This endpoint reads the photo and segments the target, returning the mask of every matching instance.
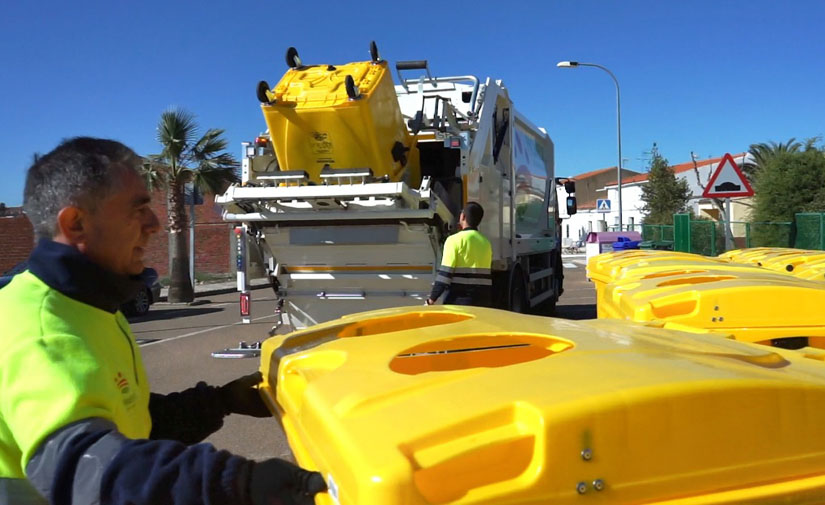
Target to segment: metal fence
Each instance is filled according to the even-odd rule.
[[[751,222],[735,221],[727,222],[693,218],[688,214],[678,214],[674,216],[674,225],[653,225],[647,224],[625,225],[621,231],[639,231],[644,242],[642,247],[664,249],[673,248],[677,250],[711,256],[716,256],[728,250],[755,247],[786,247],[816,250],[825,250],[825,213],[797,213],[793,222]],[[619,227],[610,227],[609,231],[620,231]]]
[[[731,249],[759,247],[789,247],[793,248],[825,250],[825,213],[798,213],[793,222],[726,222],[701,219],[693,219],[687,214],[675,215],[674,220],[677,238],[675,240],[675,249],[699,254],[715,256]]]
[[[804,249],[825,250],[825,213],[798,213],[795,215],[796,231],[794,243],[794,247]]]

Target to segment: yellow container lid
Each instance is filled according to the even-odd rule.
[[[809,280],[818,281],[825,281],[825,260],[807,262],[795,268],[791,274],[796,277]]]
[[[342,65],[318,65],[288,70],[273,90],[275,101],[279,106],[292,104],[297,108],[331,107],[345,105],[351,102],[346,90],[346,77],[350,75],[362,96],[367,97],[378,83],[381,76],[386,70],[386,64],[375,64],[368,61],[350,63]]]
[[[316,498],[320,505],[543,504],[582,504],[679,503],[730,504],[753,500],[788,503],[800,496],[825,496],[825,365],[796,353],[707,335],[700,330],[676,331],[659,322],[646,325],[612,320],[568,321],[480,308],[439,306],[426,308],[409,307],[358,314],[265,341],[262,350],[263,392],[277,410],[298,463],[325,475],[331,491]]]
[[[825,321],[822,317],[822,308],[825,304],[825,284],[798,279],[789,275],[763,270],[761,274],[747,274],[723,269],[669,276],[652,276],[645,278],[630,278],[609,283],[604,289],[603,303],[610,305],[603,313],[636,321],[664,320],[700,328],[730,333],[740,340],[755,342],[794,336],[825,336]]]
[[[632,250],[612,253],[605,253],[594,256],[588,261],[588,276],[595,281],[606,283],[610,282],[626,270],[639,267],[645,267],[657,264],[667,264],[677,268],[691,268],[695,265],[724,264],[720,259],[695,254],[679,252],[654,250]]]

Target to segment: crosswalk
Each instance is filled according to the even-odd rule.
[[[586,266],[586,263],[584,259],[573,259],[569,260],[563,260],[563,267],[569,269],[573,269]]]

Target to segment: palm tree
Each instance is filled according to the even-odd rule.
[[[172,260],[168,298],[169,302],[188,302],[194,299],[193,285],[189,277],[189,263],[186,232],[188,220],[185,208],[184,191],[185,184],[191,182],[204,193],[217,194],[225,190],[229,184],[238,180],[237,172],[238,162],[233,156],[225,152],[227,141],[223,136],[224,129],[209,129],[199,139],[194,115],[184,110],[172,108],[162,113],[157,129],[157,138],[163,149],[160,154],[150,156],[150,161],[143,169],[150,186],[167,189],[167,198],[169,241]]]
[[[771,141],[767,143],[764,142],[750,145],[749,152],[752,157],[753,161],[747,161],[744,163],[743,170],[750,180],[754,179],[756,173],[772,158],[782,153],[791,152],[797,152],[804,147],[808,148],[809,144],[815,143],[815,139],[807,139],[805,146],[794,138],[790,138],[786,143]]]

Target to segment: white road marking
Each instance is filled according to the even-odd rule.
[[[577,265],[574,263],[567,262],[563,263],[564,268],[568,268],[570,269],[577,268]]]
[[[204,329],[197,331],[173,337],[165,339],[160,339],[156,341],[140,345],[140,347],[147,347],[153,345],[169,342],[176,340],[193,336],[204,333],[237,325],[243,324],[240,320],[238,322],[226,325],[222,325]],[[277,314],[270,314],[270,315],[258,317],[251,320],[252,321],[257,321],[263,319],[274,317]]]

